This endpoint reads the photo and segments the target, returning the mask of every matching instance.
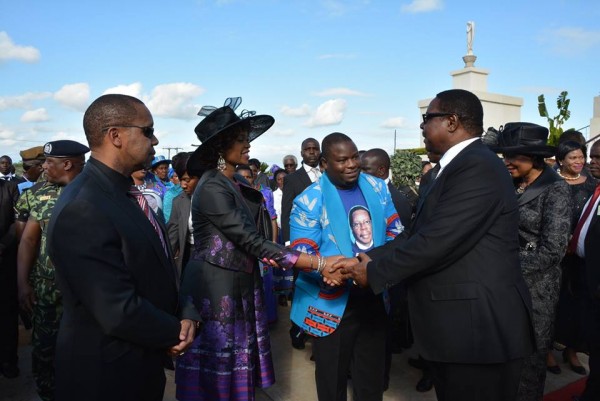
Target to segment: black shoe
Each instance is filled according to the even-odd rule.
[[[301,350],[305,348],[305,340],[306,336],[304,332],[298,327],[297,326],[293,326],[290,330],[290,334],[292,345],[292,347],[296,349]]]
[[[15,364],[7,363],[3,363],[0,367],[0,373],[6,377],[7,378],[15,378],[19,376],[20,372],[19,367]]]
[[[561,373],[561,369],[560,366],[556,365],[552,365],[554,366],[547,366],[547,371],[553,374],[557,375]]]
[[[426,392],[430,391],[433,387],[433,383],[432,379],[428,374],[424,374],[422,378],[420,379],[416,385],[416,391],[421,392]]]
[[[567,353],[565,348],[562,355],[564,363],[568,363],[572,371],[578,374],[583,375],[587,375],[587,371],[584,367],[580,365],[576,365],[572,364],[568,357]]]
[[[417,369],[422,370],[425,368],[425,363],[423,359],[412,358],[408,358],[408,364],[412,367]]]

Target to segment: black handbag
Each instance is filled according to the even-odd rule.
[[[270,215],[266,208],[264,201],[260,203],[259,211],[257,218],[257,225],[259,233],[262,237],[272,242],[273,236],[273,228]]]

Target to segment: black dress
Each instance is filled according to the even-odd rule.
[[[562,261],[561,266],[563,271],[561,289],[557,310],[555,338],[556,341],[568,347],[576,349],[578,351],[585,351],[587,347],[585,345],[583,327],[584,312],[583,293],[583,272],[574,262],[574,257],[567,255]],[[572,233],[578,221],[586,202],[593,193],[597,182],[594,178],[589,178],[582,184],[570,185],[573,204],[573,208],[571,230]]]

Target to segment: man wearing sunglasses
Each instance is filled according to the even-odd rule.
[[[344,265],[345,276],[362,286],[369,285],[376,294],[404,280],[407,286],[411,325],[417,350],[429,362],[438,401],[468,400],[479,401],[512,400],[516,398],[523,361],[533,350],[532,328],[530,319],[531,299],[520,269],[518,235],[519,216],[514,188],[502,162],[480,139],[483,129],[483,109],[480,101],[472,92],[456,89],[439,93],[430,103],[421,125],[427,151],[441,155],[439,171],[417,204],[416,215],[409,237],[399,237],[382,247],[336,264],[334,268]]]
[[[130,96],[110,94],[96,99],[85,112],[83,126],[92,154],[83,172],[63,192],[55,207],[49,228],[49,253],[55,266],[59,288],[63,294],[64,313],[59,332],[56,354],[56,398],[60,400],[115,400],[120,399],[156,401],[162,400],[165,382],[164,367],[168,362],[168,355],[181,354],[194,338],[196,321],[177,318],[179,303],[176,282],[176,273],[165,227],[149,207],[140,191],[132,185],[131,172],[150,167],[158,141],[154,134],[152,114],[141,101]]]

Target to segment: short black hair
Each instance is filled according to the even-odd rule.
[[[558,143],[560,144],[561,142],[572,141],[585,145],[586,141],[584,135],[580,132],[573,129],[569,129],[569,130],[563,132],[559,138]]]
[[[324,138],[322,143],[321,158],[325,159],[328,157],[331,147],[339,143],[348,142],[353,142],[351,138],[344,134],[339,132],[335,132],[328,135]]]
[[[364,152],[361,157],[373,157],[379,164],[384,166],[384,168],[389,169],[391,164],[390,158],[388,153],[384,150],[380,148],[374,148]]]
[[[172,159],[172,165],[175,172],[180,179],[187,171],[187,162],[192,154],[192,152],[182,152],[175,155]]]
[[[587,147],[579,142],[573,141],[565,141],[563,142],[559,142],[556,153],[556,160],[560,165],[560,161],[564,160],[568,153],[577,150],[581,150],[585,158],[587,158]]]
[[[102,143],[105,128],[112,125],[124,125],[131,124],[137,115],[136,105],[145,105],[142,101],[134,97],[120,94],[108,94],[99,97],[89,106],[84,115],[83,122],[83,127],[89,147],[92,149],[99,147]]]
[[[236,172],[240,171],[241,170],[247,170],[251,172],[252,174],[252,171],[249,164],[240,164],[236,166]]]
[[[278,175],[281,174],[287,175],[288,174],[286,170],[282,169],[277,169],[273,174],[273,180],[276,181]]]
[[[480,136],[483,132],[483,108],[481,102],[476,95],[468,91],[460,89],[453,89],[438,93],[436,97],[439,101],[440,112],[456,114],[465,130],[474,136]]]
[[[307,142],[313,142],[317,144],[317,147],[320,147],[319,141],[313,138],[309,137],[309,138],[304,139],[301,144],[301,150],[303,150]]]
[[[258,159],[254,158],[253,158],[249,160],[249,165],[253,165],[259,169],[260,171],[261,163]]]

